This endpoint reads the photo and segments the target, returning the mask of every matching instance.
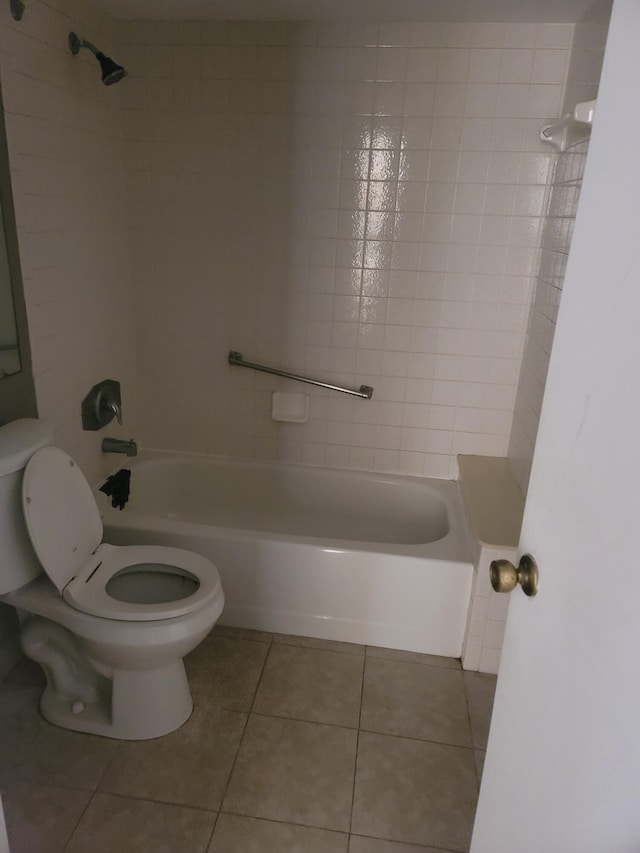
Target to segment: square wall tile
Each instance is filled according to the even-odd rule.
[[[478,276],[510,275],[523,280],[535,271],[540,222],[513,223],[511,245],[498,243],[496,233],[470,217],[483,215],[541,219],[539,188],[548,180],[548,161],[520,163],[521,152],[539,153],[536,120],[559,111],[574,28],[566,25],[370,22],[346,23],[226,22],[207,26],[165,22],[138,24],[120,30],[121,45],[130,51],[131,75],[126,89],[96,97],[85,62],[71,84],[63,74],[43,90],[43,70],[57,69],[59,49],[48,37],[7,53],[3,66],[10,156],[39,162],[38,193],[34,196],[30,169],[13,169],[24,270],[49,271],[47,310],[42,309],[35,278],[26,277],[25,291],[38,370],[37,389],[40,412],[49,417],[92,481],[100,479],[106,462],[78,427],[74,406],[108,366],[126,388],[127,431],[150,447],[236,455],[297,457],[391,470],[415,470],[421,461],[399,443],[370,455],[371,444],[329,445],[326,417],[312,415],[317,432],[294,443],[265,414],[262,379],[237,387],[224,364],[224,352],[233,346],[252,355],[267,341],[294,343],[308,364],[317,348],[330,351],[321,377],[357,385],[363,381],[358,364],[340,362],[341,349],[428,357],[435,351],[418,314],[390,318],[379,305],[353,319],[317,294],[387,299],[392,274],[461,273],[469,276],[459,301],[472,305]],[[506,454],[508,441],[480,431],[467,434],[472,452],[483,452],[488,444]],[[430,460],[429,471],[455,470],[451,449]],[[103,216],[91,201],[99,194],[109,211],[129,210],[127,217]],[[114,41],[109,24],[86,19],[98,36]],[[110,133],[103,146],[90,145],[97,122]],[[399,407],[415,402],[398,384],[392,402]],[[475,381],[470,357],[453,381]],[[504,357],[516,378],[522,347]],[[84,369],[79,370],[68,338],[82,346]],[[379,369],[365,376],[378,392],[385,373]],[[58,122],[67,112],[87,117],[78,125]],[[427,426],[435,428],[438,413],[425,401]],[[59,227],[71,207],[76,212],[63,239]],[[112,317],[121,331],[116,341],[103,318]],[[14,105],[28,101],[34,115],[23,116]],[[461,337],[452,356],[466,357],[466,343]],[[594,53],[598,46],[584,36],[580,45]],[[217,354],[210,341],[228,338]],[[404,324],[411,332],[405,339],[394,327]],[[54,184],[58,172],[65,175],[64,189]],[[47,164],[42,164],[43,140],[47,139]],[[222,365],[212,381],[211,363]],[[273,289],[264,293],[267,270]],[[427,369],[412,378],[430,380]],[[372,425],[391,426],[388,416]],[[112,245],[131,247],[114,255]],[[147,311],[151,293],[157,310]],[[187,384],[202,392],[186,394]]]

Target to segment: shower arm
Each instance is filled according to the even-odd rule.
[[[80,46],[88,49],[96,56],[102,52],[97,49],[92,43],[86,40],[82,39],[80,42]]]
[[[79,38],[75,33],[70,33],[69,38],[69,45],[72,53],[77,54],[81,48],[87,48],[92,52],[94,56],[98,57],[98,53],[103,55],[102,52],[98,50],[94,44],[87,40]]]

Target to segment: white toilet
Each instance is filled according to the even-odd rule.
[[[61,727],[122,739],[151,739],[174,731],[189,718],[193,705],[182,659],[211,631],[225,604],[218,571],[208,559],[186,550],[146,545],[117,547],[102,542],[102,521],[90,487],[76,463],[62,450],[49,446],[51,435],[44,421],[22,419],[0,427],[0,599],[29,614],[22,624],[21,641],[25,654],[42,665],[48,682],[40,703],[42,716]]]

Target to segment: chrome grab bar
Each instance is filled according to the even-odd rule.
[[[373,394],[373,387],[362,384],[358,390],[351,389],[338,386],[277,369],[253,363],[243,360],[242,353],[235,351],[229,351],[228,364],[233,365],[251,368],[255,370],[279,376],[289,379],[337,391],[362,398],[371,399]]]

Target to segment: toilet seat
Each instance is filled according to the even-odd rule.
[[[25,520],[34,549],[46,573],[67,602],[77,610],[107,619],[130,621],[162,620],[183,616],[223,594],[217,569],[208,559],[187,550],[160,546],[114,546],[101,542],[103,531],[102,521],[91,488],[77,465],[66,453],[56,447],[46,447],[37,451],[27,463],[23,480],[23,505]],[[168,579],[171,575],[170,588],[182,589],[180,596],[167,598],[167,591],[158,593],[158,587]],[[114,594],[113,587],[123,586],[130,591],[123,596]]]
[[[93,615],[116,620],[139,621],[170,619],[186,615],[221,594],[222,589],[218,572],[210,561],[202,556],[186,550],[161,546],[113,546],[102,543],[80,574],[70,580],[62,592],[64,599],[73,607]],[[190,586],[195,582],[198,587],[181,598],[157,602],[129,601],[115,597],[107,591],[111,580],[122,573],[132,576],[142,571],[146,575],[154,572],[173,575],[179,584],[182,577]]]

